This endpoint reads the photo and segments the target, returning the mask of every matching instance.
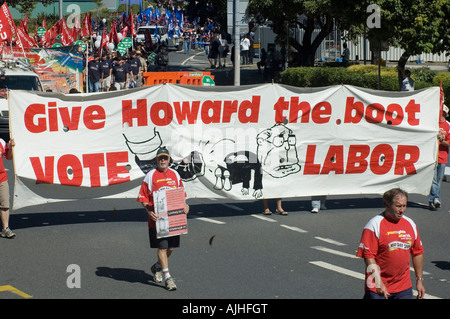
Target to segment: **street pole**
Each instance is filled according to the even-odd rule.
[[[237,0],[233,0],[233,26],[234,40],[233,38],[234,44],[234,86],[240,86],[240,45],[239,32],[239,28],[236,21],[237,15]]]

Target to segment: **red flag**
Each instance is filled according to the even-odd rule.
[[[132,10],[130,7],[130,12],[129,19],[130,19],[129,21],[130,29],[132,37],[136,37],[137,36],[133,20],[133,15]]]
[[[64,46],[68,46],[73,44],[74,40],[70,31],[64,19],[60,19],[60,26],[61,42]]]
[[[33,38],[28,35],[25,30],[23,30],[22,26],[18,26],[16,30],[17,31],[16,36],[16,45],[23,48],[25,47],[26,48],[36,46],[36,44]]]
[[[111,30],[109,34],[109,38],[110,42],[114,43],[116,46],[120,41],[118,37],[117,31],[115,23],[112,23],[111,26]]]
[[[47,30],[46,22],[45,15],[42,22],[42,27],[43,27]]]
[[[28,21],[27,12],[26,15],[24,19],[25,20],[21,20],[20,24],[23,30],[24,31],[25,31],[27,35],[28,33]]]
[[[106,47],[108,42],[106,32],[106,27],[103,31],[101,41],[100,50],[102,50],[105,45]]]
[[[125,26],[121,31],[123,38],[127,37],[128,31],[128,26]]]
[[[12,37],[16,32],[16,27],[6,2],[0,7],[0,41],[4,41],[8,40],[10,42],[12,41]]]
[[[81,35],[82,37],[86,37],[91,35],[91,22],[88,14],[86,13],[84,17],[82,22]]]
[[[44,47],[49,47],[53,45],[53,39],[55,39],[55,36],[53,36],[54,30],[54,28],[50,28],[52,29],[47,30],[43,37],[41,39],[41,45]]]
[[[72,39],[73,37],[74,41],[77,41],[79,37],[81,30],[80,28],[76,28],[75,25],[72,29]]]

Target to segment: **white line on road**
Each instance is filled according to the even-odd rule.
[[[276,220],[266,217],[259,215],[254,214],[250,215],[252,216],[259,219],[271,222],[277,222]]]
[[[336,250],[335,250],[320,246],[314,246],[310,248],[312,248],[320,251],[327,252],[333,254],[350,258],[354,258],[357,259],[360,258],[355,255],[350,254]]]
[[[283,225],[280,225],[280,226],[288,229],[294,231],[301,233],[307,233],[307,231],[299,228],[297,227],[285,225],[281,224]]]
[[[318,237],[313,237],[315,238],[322,241],[333,244],[339,246],[345,246],[348,245],[334,240],[333,239]]]
[[[206,54],[203,52],[198,52],[200,53],[196,53],[196,54],[191,56],[183,61],[181,64],[182,65],[184,65],[189,61],[193,59],[198,55],[202,54]]]
[[[220,224],[227,224],[224,222],[213,219],[202,217],[199,217],[195,218],[195,219],[211,223]]]
[[[310,263],[320,267],[334,271],[348,276],[363,280],[365,280],[365,275],[359,272],[357,272],[344,268],[337,266],[321,261],[310,261]]]

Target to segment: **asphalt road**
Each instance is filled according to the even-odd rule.
[[[363,196],[332,196],[327,199],[327,209],[315,214],[310,213],[310,198],[291,198],[283,201],[284,209],[289,212],[289,216],[262,216],[262,203],[258,201],[221,203],[208,200],[190,200],[191,211],[188,217],[189,233],[182,236],[182,244],[170,258],[170,271],[178,287],[176,291],[170,292],[152,280],[150,267],[156,260],[155,251],[149,249],[146,214],[136,202],[136,209],[104,210],[102,203],[93,203],[87,208],[64,213],[56,204],[45,213],[36,213],[31,209],[11,213],[10,225],[17,235],[15,239],[0,239],[1,262],[0,271],[0,299],[139,299],[178,300],[177,307],[171,310],[177,313],[199,301],[207,300],[213,303],[226,300],[234,305],[243,300],[251,300],[252,304],[295,299],[362,299],[364,262],[355,256],[363,227],[370,218],[383,210],[379,195]],[[450,183],[444,182],[442,186],[443,207],[437,212],[428,211],[426,196],[410,194],[407,214],[417,223],[425,249],[425,285],[428,298],[450,298],[450,255],[448,226],[450,222]],[[5,160],[5,165],[12,181],[12,163]],[[174,53],[181,63],[188,58],[181,52]],[[273,211],[276,203],[270,202]]]
[[[152,281],[150,267],[156,259],[155,251],[149,249],[145,211],[137,206],[132,210],[103,211],[101,205],[93,204],[89,211],[58,212],[55,207],[48,213],[12,212],[10,223],[17,235],[15,239],[0,239],[2,258],[0,270],[0,298],[19,299],[30,297],[36,299],[116,299],[258,299],[360,299],[363,292],[363,261],[355,256],[362,229],[367,221],[382,210],[380,197],[375,196],[334,196],[327,199],[327,209],[315,214],[310,213],[310,198],[297,198],[284,200],[284,208],[289,212],[288,216],[272,215],[263,217],[261,201],[221,203],[205,200],[190,200],[191,211],[188,217],[189,233],[182,236],[182,246],[170,257],[170,270],[179,288],[172,293]],[[429,298],[450,298],[450,256],[448,228],[450,221],[450,202],[446,200],[440,211],[432,212],[427,209],[425,196],[411,194],[407,214],[417,223],[425,249],[425,283]],[[450,183],[444,182],[442,190],[444,200],[450,198]],[[8,174],[13,169],[8,161]],[[273,211],[275,203],[271,202]]]

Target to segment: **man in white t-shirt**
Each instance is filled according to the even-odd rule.
[[[244,36],[240,43],[243,60],[243,64],[248,64],[249,62],[249,56],[248,56],[250,45],[250,41],[245,34]]]

